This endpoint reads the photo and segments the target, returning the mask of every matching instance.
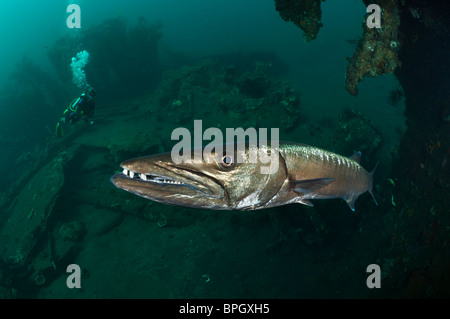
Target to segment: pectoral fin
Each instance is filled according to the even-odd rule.
[[[302,199],[298,200],[298,203],[300,203],[310,207],[313,207],[314,206],[312,202],[310,200],[306,199]]]
[[[295,192],[300,192],[298,193],[306,194],[324,187],[336,180],[335,178],[319,178],[317,179],[301,180],[297,180],[292,182],[294,186],[295,190]]]

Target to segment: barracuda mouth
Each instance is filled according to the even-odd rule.
[[[110,180],[116,187],[142,197],[162,203],[191,207],[215,209],[226,209],[228,206],[229,196],[221,180],[217,178],[206,169],[190,165],[178,165],[172,162],[168,159],[168,155],[160,155],[144,157],[127,160],[121,163],[122,171],[115,174]]]
[[[123,174],[131,179],[147,182],[159,184],[168,184],[184,186],[191,186],[191,185],[183,183],[183,182],[172,179],[165,176],[162,176],[150,174],[138,173],[125,169],[124,169],[122,173]]]
[[[150,173],[141,173],[132,171],[127,169],[123,169],[122,174],[123,175],[130,180],[138,182],[142,182],[154,184],[158,186],[163,186],[167,185],[174,186],[180,186],[187,187],[200,192],[204,193],[205,192],[190,183],[188,183],[161,175],[157,175]]]
[[[125,168],[124,167],[122,173],[118,173],[110,179],[117,187],[125,189],[129,191],[136,192],[138,188],[145,189],[154,189],[160,191],[174,192],[179,187],[183,187],[208,196],[214,196],[214,192],[208,185],[209,180],[204,180],[205,176],[197,175],[193,179],[192,172],[186,171],[181,171],[173,166],[171,170],[159,165],[154,165],[165,170],[166,170],[167,175],[159,174],[153,172],[149,173],[141,173]],[[173,176],[168,177],[169,174]],[[184,176],[186,175],[192,175],[190,176]],[[183,193],[185,192],[181,191],[179,192]]]

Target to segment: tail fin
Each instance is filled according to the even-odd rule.
[[[380,162],[381,161],[378,161],[375,166],[373,170],[369,173],[371,175],[371,179],[370,186],[369,190],[368,190],[374,201],[377,206],[378,206],[378,204],[375,198],[373,191],[373,177],[376,170]]]
[[[60,121],[58,121],[56,125],[55,132],[56,137],[62,137],[63,135],[63,127]]]

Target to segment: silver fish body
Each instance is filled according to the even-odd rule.
[[[175,205],[198,208],[220,210],[250,210],[268,208],[293,203],[299,203],[312,206],[311,199],[322,199],[343,198],[352,210],[359,195],[368,191],[373,196],[373,170],[370,174],[359,163],[359,153],[355,153],[352,157],[346,157],[312,146],[301,144],[281,144],[279,148],[271,150],[272,156],[276,156],[278,167],[268,174],[261,174],[262,163],[249,160],[251,151],[261,152],[262,150],[247,147],[239,154],[239,147],[234,154],[220,153],[203,154],[201,149],[191,151],[192,159],[199,155],[202,160],[176,164],[172,161],[170,153],[148,156],[127,160],[121,163],[124,172],[115,174],[110,181],[117,187],[154,201]],[[236,161],[237,153],[244,161]]]

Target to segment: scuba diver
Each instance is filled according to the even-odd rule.
[[[55,133],[57,137],[63,137],[63,124],[75,125],[80,119],[84,119],[87,123],[92,124],[94,123],[93,119],[95,110],[95,98],[96,94],[95,90],[91,88],[87,93],[83,93],[77,98],[72,101],[67,109],[63,112],[63,116],[56,125]]]

